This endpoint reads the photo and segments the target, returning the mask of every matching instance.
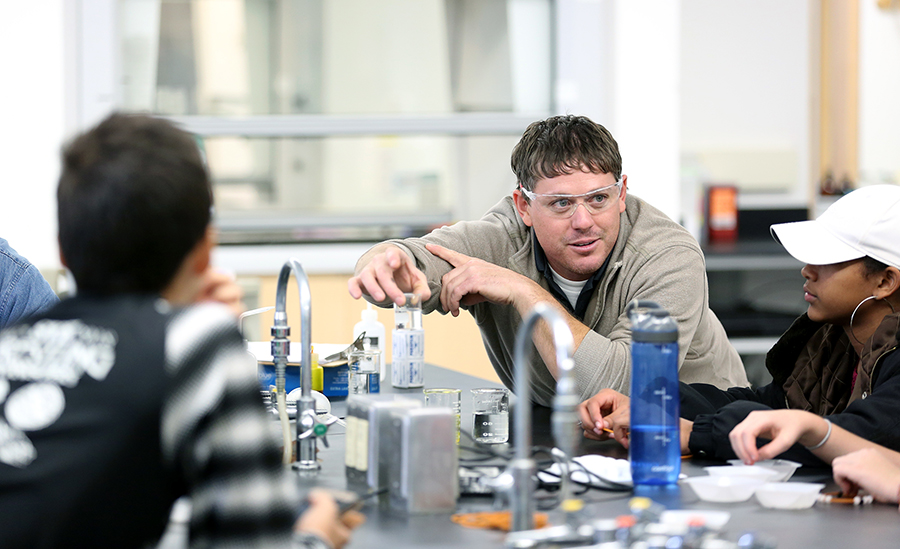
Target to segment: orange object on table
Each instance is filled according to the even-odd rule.
[[[512,525],[511,511],[507,510],[503,511],[479,512],[470,513],[456,514],[450,518],[455,523],[468,528],[491,529],[499,530],[509,532]],[[549,524],[548,517],[545,513],[534,513],[534,523],[536,529],[543,528]]]

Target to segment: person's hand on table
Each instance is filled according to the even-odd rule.
[[[586,438],[597,440],[607,440],[612,437],[626,448],[629,448],[630,416],[630,398],[610,389],[603,389],[594,396],[579,405],[580,422]],[[688,442],[694,423],[685,419],[680,419],[680,442],[682,455],[688,453]]]
[[[834,479],[846,496],[855,496],[860,488],[864,489],[874,496],[877,501],[888,503],[897,503],[900,490],[900,469],[878,450],[874,448],[866,448],[835,458],[832,463]]]
[[[389,298],[398,305],[405,305],[404,293],[413,293],[419,295],[423,301],[432,296],[425,275],[416,266],[414,261],[401,249],[394,245],[388,244],[363,257],[366,261],[348,281],[348,289],[351,296],[355,299],[359,299],[365,294],[371,296],[374,300],[381,302]]]
[[[597,440],[606,440],[613,438],[625,447],[628,448],[628,435],[630,423],[629,397],[611,389],[603,389],[594,396],[581,403],[578,408],[581,424],[586,438]]]
[[[352,530],[356,528],[365,522],[365,516],[355,510],[349,510],[340,515],[338,506],[333,497],[324,490],[312,490],[307,497],[310,504],[309,508],[301,515],[295,524],[295,531],[314,534],[331,545],[335,549],[341,549],[350,539]]]
[[[798,442],[806,446],[811,446],[823,438],[828,426],[824,419],[812,413],[796,410],[772,410],[770,411],[753,411],[729,433],[729,440],[736,455],[746,464],[752,464],[758,461],[774,458]],[[757,449],[757,437],[769,438],[770,442]]]

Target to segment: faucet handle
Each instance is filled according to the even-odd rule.
[[[298,410],[297,423],[298,440],[301,439],[305,439],[311,436],[317,436],[316,429],[319,425],[316,414],[314,410]]]
[[[331,416],[327,421],[322,422],[314,412],[308,411],[303,414],[304,418],[297,424],[302,424],[304,430],[299,433],[297,439],[305,439],[311,437],[321,438],[326,447],[330,447],[327,441],[327,433],[329,426],[339,419],[335,416]]]
[[[313,429],[315,436],[321,439],[327,449],[329,445],[327,438],[328,425],[324,423],[317,423]]]

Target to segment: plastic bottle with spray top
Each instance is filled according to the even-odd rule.
[[[364,349],[371,350],[376,350],[380,352],[379,365],[379,373],[380,380],[384,380],[386,375],[385,364],[385,354],[386,328],[378,319],[377,311],[371,304],[367,304],[367,308],[361,312],[361,320],[354,325],[353,332],[353,342],[363,332],[365,332],[363,343]]]

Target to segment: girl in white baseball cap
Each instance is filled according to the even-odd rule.
[[[789,448],[800,444],[833,467],[834,477],[846,495],[855,495],[860,487],[868,491],[877,501],[897,503],[900,498],[900,452],[897,444],[900,418],[898,407],[898,321],[900,305],[897,291],[900,261],[900,186],[878,185],[857,190],[837,201],[815,221],[773,225],[772,233],[794,257],[807,263],[802,272],[807,281],[804,287],[809,320],[824,323],[802,350],[801,357],[823,355],[814,348],[822,339],[815,337],[831,323],[843,331],[844,349],[831,345],[825,358],[829,365],[853,365],[848,388],[846,367],[809,370],[797,359],[789,378],[782,382],[786,389],[798,385],[818,388],[819,394],[851,394],[847,405],[822,414],[819,406],[788,406],[789,410],[755,411],[730,431],[730,442],[735,453],[747,464],[777,456]],[[772,441],[757,447],[759,437]]]
[[[681,385],[683,427],[682,440],[688,440],[685,451],[729,459],[736,456],[727,435],[754,410],[802,410],[827,419],[833,425],[891,449],[900,451],[900,316],[900,186],[880,185],[859,189],[839,199],[816,220],[774,225],[770,231],[791,255],[807,264],[800,270],[806,280],[803,289],[808,311],[796,320],[767,354],[766,365],[774,380],[768,385],[752,389],[732,388],[725,392],[706,384]],[[780,457],[808,463],[822,464],[820,457],[829,461],[833,456],[817,456],[810,452],[823,447],[824,441],[807,449],[798,444],[775,445]],[[742,458],[754,453],[744,448]],[[760,436],[776,435],[769,430]]]
[[[810,318],[817,321],[837,323],[844,327],[857,352],[861,352],[863,345],[887,314],[898,308],[896,293],[900,264],[900,187],[892,185],[876,185],[857,190],[841,198],[815,220],[773,225],[770,231],[792,256],[807,264],[801,272],[807,280],[804,289]],[[848,311],[848,302],[854,305]]]

